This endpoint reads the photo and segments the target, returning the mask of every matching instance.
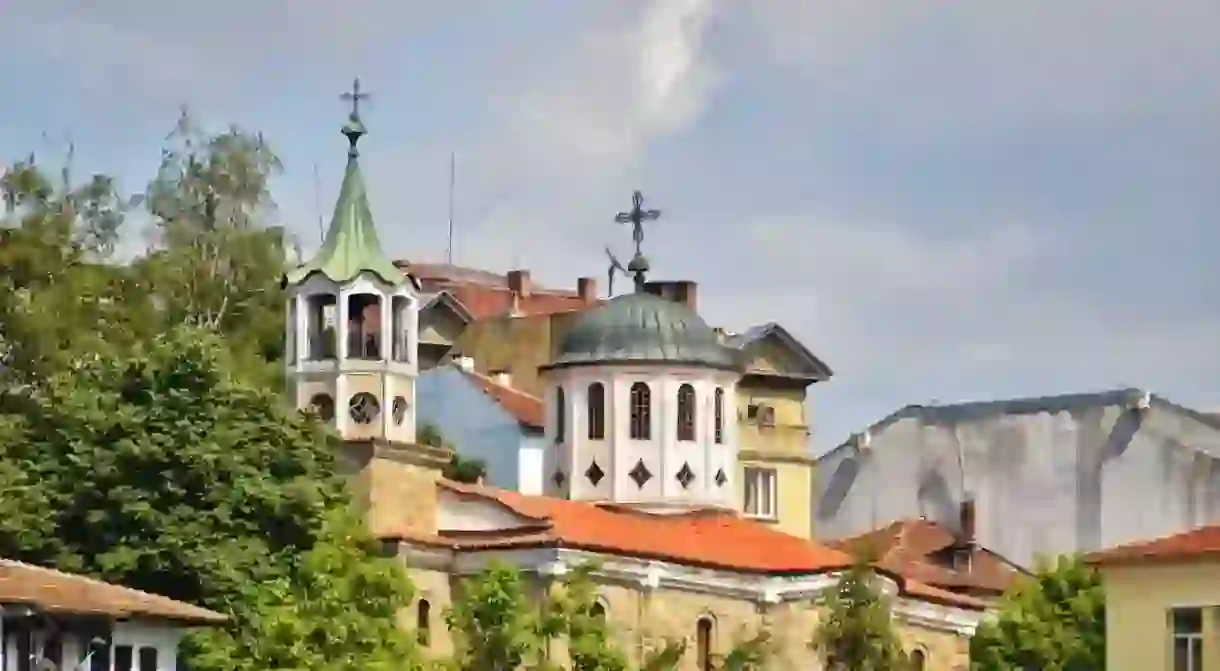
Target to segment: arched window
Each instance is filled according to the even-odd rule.
[[[926,660],[926,654],[922,649],[917,649],[910,654],[910,669],[913,671],[924,671]]]
[[[696,415],[695,404],[695,392],[693,386],[689,384],[684,384],[679,387],[677,398],[678,403],[677,420],[677,440],[682,441],[695,441],[695,419]]]
[[[557,387],[555,395],[556,411],[556,424],[555,443],[563,442],[566,438],[566,419],[565,396],[564,391],[562,387]]]
[[[428,600],[424,599],[420,599],[417,604],[417,639],[420,645],[425,646],[430,645],[430,604]]]
[[[595,382],[589,385],[587,392],[587,409],[588,439],[593,440],[602,440],[605,436],[605,389],[603,383]]]
[[[697,621],[696,636],[697,668],[701,671],[712,671],[712,648],[713,623],[711,619],[707,617],[702,617]]]
[[[724,412],[724,390],[721,388],[716,388],[714,394],[714,442],[717,444],[723,444]]]
[[[630,389],[630,403],[631,407],[630,424],[630,438],[638,440],[651,440],[651,395],[649,386],[643,382],[635,382]]]

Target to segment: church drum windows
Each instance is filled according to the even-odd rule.
[[[381,298],[373,294],[354,294],[348,297],[347,357],[353,359],[382,360],[381,347]]]
[[[410,362],[411,358],[410,351],[410,339],[409,326],[410,302],[406,297],[396,296],[391,299],[392,323],[392,360],[396,362]]]
[[[714,442],[722,445],[724,436],[724,392],[723,388],[716,388],[714,394],[713,408],[714,420]]]
[[[636,440],[651,440],[651,390],[645,382],[635,382],[630,389],[630,438]]]
[[[556,424],[555,443],[563,443],[566,439],[566,418],[565,395],[563,387],[556,387],[555,392],[555,420]]]
[[[302,359],[317,361],[336,358],[335,326],[337,321],[337,298],[331,294],[313,294],[306,299],[307,352],[302,353]]]
[[[587,392],[587,410],[588,440],[603,440],[605,436],[605,386],[600,382],[595,382],[589,385]]]
[[[691,384],[687,383],[679,387],[677,395],[677,441],[695,441],[695,390]]]

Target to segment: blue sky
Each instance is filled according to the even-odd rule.
[[[704,317],[732,328],[779,320],[836,369],[836,378],[811,390],[816,449],[823,450],[901,405],[1141,386],[1203,409],[1220,408],[1220,270],[1212,260],[1220,244],[1220,4],[1212,0],[989,0],[985,1],[595,0],[416,2],[276,0],[173,3],[148,0],[14,0],[0,10],[0,42],[17,67],[0,70],[0,156],[61,153],[67,135],[75,140],[77,171],[110,171],[138,191],[153,173],[162,139],[185,102],[205,121],[263,130],[283,156],[287,171],[275,188],[281,216],[307,248],[317,242],[314,171],[317,165],[324,213],[336,193],[344,156],[340,94],[357,74],[372,93],[362,154],[383,241],[394,255],[424,261],[444,258],[449,151],[458,153],[456,262],[499,269],[527,266],[541,282],[568,287],[578,275],[604,276],[603,245],[627,251],[630,233],[610,222],[637,187],[665,214],[645,242],[658,277],[696,279]]]

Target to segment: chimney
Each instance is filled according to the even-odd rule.
[[[685,305],[693,311],[697,311],[697,283],[690,281],[650,281],[645,284],[645,291],[653,295]]]
[[[511,371],[507,369],[501,369],[499,370],[491,371],[488,376],[497,384],[503,387],[511,387],[512,385]]]
[[[579,277],[577,280],[577,292],[582,301],[587,304],[593,304],[597,299],[597,283],[595,278],[589,277]]]
[[[975,541],[976,527],[976,522],[975,503],[972,497],[966,497],[960,505],[959,516],[959,542],[972,545]]]
[[[531,282],[529,270],[521,270],[511,270],[507,273],[506,278],[508,289],[522,298],[527,298],[531,292]]]
[[[459,356],[461,357],[456,357],[454,361],[460,370],[467,372],[473,372],[475,369],[475,362],[473,358],[466,356]]]

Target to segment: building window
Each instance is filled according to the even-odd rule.
[[[417,604],[417,640],[420,645],[426,647],[430,645],[430,602],[425,599],[420,599]]]
[[[692,385],[684,384],[679,387],[677,398],[677,440],[682,441],[695,441],[695,391]]]
[[[560,443],[565,440],[566,432],[566,422],[565,395],[562,387],[557,387],[555,391],[556,414],[555,417],[556,423],[555,442]]]
[[[113,671],[133,671],[134,653],[132,646],[128,645],[120,645],[113,648]]]
[[[775,519],[777,514],[776,507],[777,498],[776,493],[776,469],[748,467],[744,469],[744,513],[750,516],[769,519]]]
[[[600,601],[596,601],[590,608],[590,616],[603,620],[606,616],[606,608]]]
[[[152,647],[140,647],[138,654],[138,671],[158,671],[158,652],[156,648]]]
[[[630,389],[630,403],[631,407],[630,424],[630,438],[638,440],[651,440],[651,395],[649,386],[643,382],[635,382]]]
[[[380,297],[372,294],[355,294],[348,297],[347,358],[355,359],[382,360],[381,347],[381,322],[382,314]]]
[[[707,617],[702,617],[697,621],[696,636],[697,668],[701,671],[712,671],[712,653],[711,649],[712,645],[713,623],[711,619]]]
[[[1202,621],[1202,608],[1174,608],[1170,613],[1172,631],[1173,657],[1173,671],[1202,671],[1203,644]]]
[[[599,382],[594,382],[588,386],[587,395],[588,439],[593,440],[603,440],[605,436],[605,386]]]
[[[717,444],[723,444],[724,410],[724,390],[721,388],[716,388],[714,394],[714,442]]]
[[[336,355],[335,330],[337,319],[337,300],[334,295],[326,294],[310,295],[306,301],[307,307],[307,352],[301,354],[308,360],[325,360],[334,359]]]
[[[920,649],[916,649],[911,653],[910,660],[910,669],[913,671],[924,671],[926,663],[926,653]]]
[[[398,362],[407,362],[411,361],[410,352],[410,332],[409,328],[410,302],[406,297],[396,296],[391,299],[392,323],[392,360]]]

